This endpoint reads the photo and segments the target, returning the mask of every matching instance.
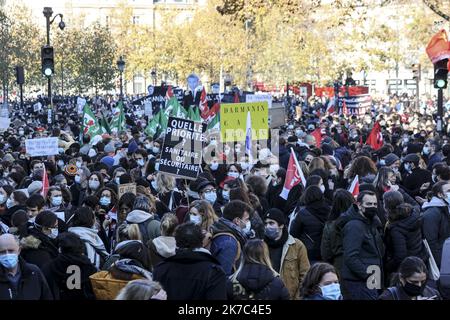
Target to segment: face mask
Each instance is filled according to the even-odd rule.
[[[79,176],[75,176],[74,180],[76,184],[77,182],[79,184],[81,181],[81,177]]]
[[[399,171],[397,167],[395,167],[391,169],[393,170],[396,175]]]
[[[324,193],[325,191],[325,187],[326,186],[322,185],[320,187],[321,192]]]
[[[272,240],[274,240],[278,238],[280,234],[280,231],[278,227],[266,227],[264,233],[266,237]]]
[[[51,204],[56,207],[56,206],[60,206],[62,203],[62,197],[58,197],[60,196],[57,197],[53,197],[51,201]]]
[[[248,222],[246,223],[244,228],[242,228],[242,231],[246,234],[248,234],[251,230],[251,223],[250,221],[246,221]]]
[[[118,185],[120,185],[120,177],[116,177],[118,178],[115,178],[115,183]]]
[[[297,130],[296,129],[295,134],[297,137],[301,137],[303,133],[303,131],[301,130]]]
[[[0,194],[0,204],[6,203],[5,202],[6,200],[6,196],[4,194]]]
[[[159,166],[160,166],[159,162],[156,162],[155,165],[155,171],[159,171]]]
[[[215,146],[217,145],[217,141],[215,140],[211,140],[210,143],[210,145]]]
[[[158,185],[156,180],[152,180],[151,183],[152,187],[157,191],[158,191]]]
[[[411,171],[411,164],[410,163],[406,163],[404,166],[405,170],[409,172]]]
[[[446,200],[449,205],[450,203],[450,192],[447,192],[446,195]]]
[[[18,255],[14,253],[12,254],[10,254],[0,255],[0,264],[4,266],[7,269],[12,269],[17,266],[18,260]]]
[[[379,161],[380,165],[385,166],[386,164],[384,159],[382,159]]]
[[[160,151],[158,147],[153,147],[152,150],[153,153],[156,154],[160,152],[158,151]]]
[[[145,148],[148,150],[150,150],[152,147],[152,145],[150,144],[145,144]]]
[[[60,168],[64,167],[64,161],[60,160],[59,160],[57,164]]]
[[[21,130],[17,132],[20,134],[18,135],[23,136],[24,135],[24,131],[22,130]]]
[[[437,181],[437,176],[433,174],[432,177],[433,184],[434,183],[438,182]]]
[[[99,203],[101,204],[99,205],[105,206],[109,206],[111,202],[111,198],[107,197],[101,197]]]
[[[403,287],[404,290],[407,295],[412,297],[416,297],[420,295],[422,295],[426,285],[425,282],[423,286],[419,286],[406,282],[404,286]]]
[[[89,188],[93,190],[97,190],[99,188],[100,184],[100,183],[101,182],[97,181],[91,180],[93,181],[89,181]]]
[[[328,285],[320,287],[322,294],[323,297],[329,300],[341,300],[342,298],[340,287],[341,286],[337,283],[333,283]]]
[[[76,167],[79,168],[83,167],[82,166],[82,162],[78,161],[76,163]]]
[[[424,155],[428,155],[430,152],[430,148],[428,147],[423,147],[423,151],[422,151]]]
[[[88,156],[91,158],[95,157],[97,154],[95,150],[94,149],[90,149],[88,153]]]
[[[202,217],[198,215],[192,215],[191,213],[190,217],[190,221],[195,224],[198,225],[200,225],[202,221]]]
[[[207,192],[209,193],[205,193],[205,200],[207,200],[211,205],[214,204],[217,199],[217,195],[216,192]]]
[[[58,235],[58,228],[51,228],[51,233],[47,236],[52,239],[56,239]]]
[[[14,206],[14,201],[12,201],[9,197],[6,202],[6,205],[8,209]]]
[[[245,171],[246,169],[247,171],[250,166],[249,163],[245,162],[241,162],[240,164],[242,169]]]
[[[144,160],[145,159],[139,159],[137,162],[137,164],[141,167],[143,167],[145,163]]]
[[[230,172],[229,171],[228,176],[232,177],[236,179],[239,177],[239,172]]]
[[[377,214],[378,211],[377,208],[373,207],[368,207],[370,208],[365,208],[363,213],[365,217],[369,219],[370,220],[374,218]]]
[[[224,200],[229,201],[230,199],[230,192],[228,189],[227,191],[223,190],[222,192],[222,196]]]
[[[210,168],[212,171],[216,171],[218,168],[219,164],[215,162],[210,164]]]

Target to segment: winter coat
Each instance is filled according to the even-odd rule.
[[[42,270],[47,280],[49,286],[56,300],[91,300],[95,298],[89,278],[89,276],[97,272],[97,270],[87,256],[82,255],[66,254],[60,254],[58,257],[45,266]],[[75,275],[76,269],[70,269],[69,266],[75,266],[79,267],[80,273],[80,288],[75,287],[73,288],[68,288],[68,278]]]
[[[101,265],[102,265],[109,255],[102,240],[100,238],[97,233],[97,230],[91,228],[81,227],[72,227],[67,231],[77,234],[85,244],[86,250],[86,255],[97,269],[100,269]]]
[[[138,224],[143,238],[143,243],[147,245],[148,242],[161,235],[160,230],[160,221],[155,219],[154,215],[141,210],[133,210],[127,215],[126,220],[129,224],[130,223]]]
[[[53,297],[46,280],[40,269],[35,265],[27,263],[23,259],[19,257],[20,278],[17,291],[12,285],[8,277],[8,271],[0,264],[0,300],[53,300]]]
[[[159,282],[167,293],[168,300],[222,300],[226,299],[226,275],[219,263],[206,249],[197,249],[193,250],[185,249],[181,249],[173,256],[166,259],[154,268],[153,279]]]
[[[21,210],[27,211],[27,206],[17,205],[8,209],[8,207],[0,216],[0,220],[9,227],[11,227],[11,219],[13,214],[18,211]]]
[[[412,297],[408,296],[404,290],[402,286],[398,285],[394,287],[391,287],[383,292],[379,297],[378,299],[381,300],[412,300]],[[426,297],[429,298],[435,296],[437,297],[433,300],[441,300],[441,297],[438,291],[428,286],[426,286],[423,292],[423,293],[422,297]]]
[[[211,229],[213,237],[211,243],[211,253],[219,262],[227,276],[231,275],[237,268],[241,255],[242,249],[248,239],[241,229],[230,221],[224,218],[219,218],[219,220],[212,225]]]
[[[298,299],[302,282],[306,274],[310,267],[307,250],[304,244],[299,240],[289,235],[287,240],[283,246],[280,270],[280,277],[285,285],[289,293],[290,299]]]
[[[322,260],[320,250],[323,230],[331,208],[323,202],[315,202],[310,204],[309,204],[300,210],[291,227],[290,234],[304,243],[307,249],[309,261],[313,262]]]
[[[268,200],[269,207],[272,208],[276,208],[282,211],[284,211],[286,204],[286,200],[281,197],[280,195],[282,191],[283,187],[283,183],[276,186],[273,186],[273,184],[269,184],[267,194],[266,196]]]
[[[263,264],[246,264],[240,271],[235,280],[229,280],[227,284],[227,291],[228,299],[233,300],[289,300],[290,296],[288,291],[280,277],[274,275],[273,271]]]
[[[400,220],[395,221],[387,225],[385,232],[386,257],[385,262],[385,269],[387,273],[397,272],[400,263],[407,257],[412,256],[416,256],[427,262],[428,256],[422,240],[422,220],[418,213],[412,213],[411,215]]]
[[[443,156],[442,152],[436,152],[438,153],[434,153],[429,159],[427,165],[427,170],[431,172],[433,168],[433,165],[442,161],[444,157]]]
[[[290,157],[290,149],[282,145],[280,145],[279,150],[279,161],[280,167],[281,167],[287,170],[288,165]]]
[[[165,259],[175,255],[176,253],[176,242],[174,237],[165,236],[161,236],[152,240],[149,244],[149,249],[151,260],[153,270],[156,265]]]
[[[422,207],[423,211],[423,234],[429,245],[434,258],[438,267],[440,268],[443,245],[446,239],[450,237],[450,217],[449,208],[446,202],[439,198],[433,197],[430,202],[424,203]]]
[[[379,266],[382,274],[382,258],[384,255],[384,246],[382,236],[382,228],[381,223],[378,217],[374,217],[371,221],[363,216],[355,204],[347,211],[338,218],[338,227],[342,229],[343,245],[343,262],[341,274],[342,279],[353,281],[366,281],[370,273],[369,266]]]
[[[383,194],[385,192],[378,192],[377,198],[378,200],[378,217],[380,220],[383,226],[385,226],[388,218],[388,214],[385,209],[384,207]],[[414,212],[419,213],[420,213],[420,205],[401,187],[399,187],[398,192],[400,192],[404,198],[404,202],[409,204],[414,207],[413,208]]]
[[[425,197],[426,190],[424,191],[420,191],[421,185],[428,182],[433,185],[431,172],[420,168],[416,168],[412,170],[412,173],[404,177],[403,182],[403,186],[408,194],[413,198],[417,196]]]
[[[42,267],[49,263],[58,256],[58,249],[55,244],[54,240],[51,239],[40,231],[34,228],[29,228],[29,235],[25,237],[20,240],[21,251],[20,256],[28,263],[38,266],[42,271]]]
[[[338,220],[332,221],[326,221],[322,236],[321,248],[321,252],[322,260],[331,264],[335,267],[336,271],[339,275],[341,274],[342,264],[343,262],[342,231],[339,227],[337,222]]]

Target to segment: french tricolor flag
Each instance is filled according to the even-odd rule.
[[[351,184],[348,190],[354,197],[357,197],[359,193],[359,180],[358,175],[356,175]]]

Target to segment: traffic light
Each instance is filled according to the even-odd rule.
[[[25,82],[24,74],[24,70],[23,66],[17,66],[15,67],[16,79],[16,83],[20,85],[23,85]]]
[[[42,72],[45,76],[50,77],[53,75],[54,71],[54,50],[52,46],[43,46],[41,51],[42,71]]]
[[[412,66],[413,80],[418,81],[422,80],[421,79],[421,65],[419,64],[412,64]]]
[[[439,61],[434,64],[434,88],[440,89],[444,89],[447,88],[448,80],[448,66],[447,68],[448,59],[444,59]]]

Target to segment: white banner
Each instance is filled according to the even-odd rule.
[[[152,115],[152,105],[151,101],[146,101],[144,104],[144,111],[145,109],[144,113],[145,115],[151,117]]]
[[[25,140],[26,152],[32,157],[55,155],[59,154],[58,153],[58,137],[50,137],[52,138],[29,139]]]
[[[269,109],[272,108],[272,98],[271,94],[247,94],[246,97],[246,102],[260,102],[267,101]]]
[[[0,117],[0,130],[5,130],[9,128],[10,124],[11,123],[10,118],[6,117]]]

